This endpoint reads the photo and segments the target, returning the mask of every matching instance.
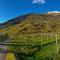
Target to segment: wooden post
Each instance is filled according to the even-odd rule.
[[[33,35],[33,47],[34,45],[34,33]]]
[[[57,55],[59,51],[58,48],[58,36],[59,35],[55,34],[56,42],[57,53],[56,51]]]
[[[25,49],[27,45],[27,43],[26,34],[25,36]]]
[[[42,48],[42,32],[41,34],[41,50]]]

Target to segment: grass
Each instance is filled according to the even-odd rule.
[[[38,57],[37,60],[41,59],[45,59],[47,57],[52,58],[50,57],[54,57],[53,56],[56,52],[57,49],[56,48],[55,44],[51,44],[53,45],[49,45],[44,47],[42,45],[42,49],[36,52],[36,56]]]
[[[28,35],[18,35],[18,38],[17,38],[17,35],[15,35],[15,37],[13,37],[14,35],[12,35],[11,44],[12,42],[18,42],[18,43],[15,43],[18,44],[19,43],[20,45],[26,45],[27,42],[27,46],[25,47],[25,46],[16,46],[14,47],[14,46],[11,46],[9,47],[10,50],[20,51],[20,52],[29,52],[28,54],[32,52],[30,50],[32,50],[37,47],[34,47],[34,46],[39,46],[41,49],[37,50],[37,51],[35,51],[35,54],[37,58],[37,60],[39,60],[39,59],[42,60],[42,59],[45,59],[47,57],[49,58],[53,57],[54,54],[55,54],[57,49],[56,49],[56,43],[55,40],[56,40],[56,36],[54,34],[53,35],[48,35],[47,34],[42,36],[42,41],[41,41],[41,35],[37,34],[34,35],[33,34],[28,34]],[[59,39],[60,40],[60,35],[58,36],[58,45],[60,45]],[[28,45],[30,45],[35,48],[31,48],[31,47],[29,48],[29,46]],[[25,37],[27,37],[25,41]],[[47,39],[47,36],[48,36],[48,39]],[[19,43],[19,42],[22,42],[22,43]],[[52,36],[54,36],[52,37]],[[33,40],[35,40],[33,41]],[[24,49],[22,50],[22,49]],[[33,44],[34,43],[34,44]],[[42,44],[42,45],[41,44]],[[16,48],[16,49],[15,48]],[[34,52],[34,51],[33,52]]]
[[[14,43],[13,42],[15,42],[15,44],[19,44],[18,43],[20,44],[17,46],[9,46],[8,49],[12,51],[16,51],[20,52],[18,51],[28,54],[33,53],[34,51],[34,55],[35,55],[37,60],[45,60],[47,57],[47,59],[50,58],[51,59],[56,53],[57,47],[56,49],[56,44],[55,39],[56,41],[56,37],[53,33],[53,35],[49,35],[45,34],[46,35],[41,36],[41,34],[33,34],[35,35],[31,34],[27,34],[29,35],[11,35],[10,37],[10,41],[13,45]],[[10,53],[6,55],[6,60],[11,59],[15,60],[13,59],[15,59],[13,54]],[[60,33],[58,36],[58,46],[60,46]],[[33,50],[37,47],[37,48],[41,48],[36,50],[37,51]],[[28,46],[19,46],[22,45],[26,45],[27,42],[27,45]],[[28,45],[31,45],[30,48]],[[20,43],[21,41],[23,43]],[[26,36],[26,41],[25,39]],[[42,36],[42,41],[41,39]],[[48,40],[47,38],[48,36]],[[53,36],[53,37],[52,38],[52,36]],[[18,37],[18,38],[17,39],[17,37]],[[33,45],[33,43],[34,43],[34,44]],[[36,47],[35,48],[35,46],[36,46]],[[27,53],[27,52],[28,52],[29,53]],[[30,56],[30,58],[31,58],[31,57]],[[28,60],[29,60],[29,59],[28,58]]]

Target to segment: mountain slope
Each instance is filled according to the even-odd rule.
[[[5,23],[0,25],[1,26],[0,33],[1,34],[14,34],[27,33],[35,33],[48,32],[60,32],[60,14],[55,14],[57,13],[53,14],[40,14],[42,15],[34,14],[29,14],[19,17],[13,19],[8,21],[9,22],[5,22]]]

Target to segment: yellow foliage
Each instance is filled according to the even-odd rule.
[[[6,56],[5,60],[16,60],[14,54],[12,53],[8,53]]]

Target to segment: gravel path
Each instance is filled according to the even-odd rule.
[[[6,54],[7,53],[0,53],[0,60],[5,60]]]
[[[0,53],[0,60],[5,60],[6,54],[5,52],[1,50]],[[0,45],[0,49],[2,49],[6,51],[8,47],[7,45]],[[0,43],[4,43],[8,41],[9,40],[4,40],[6,41],[0,42]]]

